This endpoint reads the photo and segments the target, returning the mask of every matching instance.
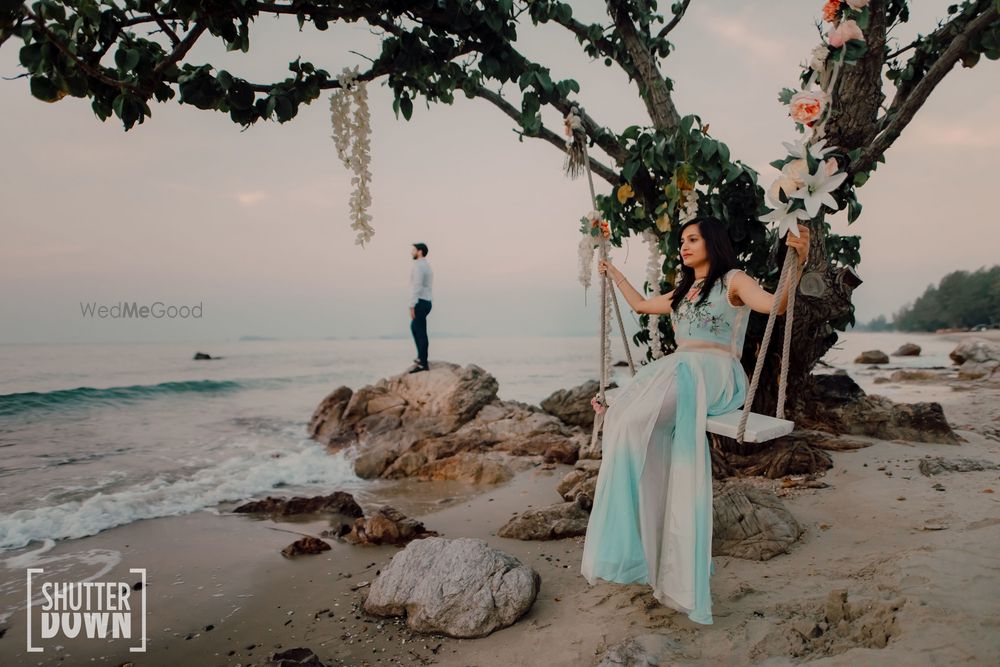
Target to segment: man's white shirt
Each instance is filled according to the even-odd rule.
[[[410,306],[414,307],[419,299],[424,299],[432,302],[432,291],[433,273],[429,264],[426,258],[420,258],[413,261],[413,266],[411,270],[411,293]]]

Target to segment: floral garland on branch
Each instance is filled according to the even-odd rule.
[[[857,155],[846,155],[837,147],[828,147],[825,136],[826,124],[830,120],[840,72],[843,67],[856,63],[867,51],[863,30],[868,26],[870,19],[869,0],[827,0],[823,8],[823,20],[830,24],[825,41],[815,47],[803,69],[801,90],[783,89],[778,99],[789,107],[789,114],[804,137],[793,142],[783,142],[787,156],[770,164],[781,172],[765,194],[771,210],[759,219],[776,224],[780,239],[790,232],[798,236],[798,222],[817,218],[826,210],[836,212],[842,207],[835,197],[848,176],[837,155],[845,162]],[[842,196],[848,208],[849,223],[858,217],[861,208],[850,185]],[[853,184],[864,184],[864,176]]]
[[[357,233],[355,244],[363,246],[371,240],[375,232],[371,224],[372,217],[368,212],[372,202],[369,187],[371,174],[369,169],[371,126],[366,86],[365,82],[357,80],[358,68],[345,68],[338,78],[341,88],[331,93],[330,101],[332,136],[338,156],[346,167],[354,173],[351,180],[353,188],[349,203],[351,226]],[[353,117],[350,111],[353,105]]]

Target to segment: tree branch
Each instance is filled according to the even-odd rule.
[[[27,16],[32,19],[34,26],[44,33],[48,40],[61,52],[76,64],[81,70],[94,79],[114,88],[121,89],[127,89],[141,95],[142,91],[132,84],[109,76],[99,69],[100,65],[94,66],[83,60],[62,43],[58,36],[47,27],[42,19],[25,6],[24,11]]]
[[[615,23],[617,32],[620,36],[625,47],[635,64],[641,96],[646,104],[647,110],[656,129],[665,132],[674,130],[679,123],[680,117],[674,105],[664,77],[659,71],[654,57],[640,36],[636,27],[627,10],[620,0],[608,0],[608,11]]]
[[[607,131],[581,108],[580,115],[587,136],[621,166],[627,157],[627,151],[620,146],[612,133]],[[509,60],[519,64],[522,72],[539,66],[528,59],[510,44],[507,43],[496,48],[502,49]],[[573,109],[574,103],[562,96],[545,102],[566,116]],[[368,18],[367,20],[393,34],[400,35],[404,30],[398,26],[383,20]],[[488,50],[480,44],[470,40],[466,42],[466,51],[475,51],[485,54]],[[434,27],[433,18],[422,16],[413,18],[418,22],[429,27]],[[517,118],[520,125],[520,111]]]
[[[498,93],[481,86],[477,86],[474,91],[475,95],[491,103],[520,125],[521,113],[518,109]],[[589,158],[592,171],[612,185],[617,185],[619,180],[617,172],[590,156]],[[537,135],[527,135],[542,139],[557,147],[561,152],[566,153],[565,139],[559,135],[542,125]]]
[[[156,15],[155,18],[156,23],[160,26],[161,30],[167,35],[175,47],[179,44],[181,40],[176,33],[166,22],[162,16]]]
[[[967,51],[971,40],[981,33],[1000,17],[995,3],[990,3],[989,8],[965,26],[964,30],[957,35],[940,55],[919,82],[910,88],[898,91],[887,115],[890,119],[888,123],[856,160],[849,167],[850,174],[868,170],[875,162],[895,141],[934,89],[954,67]]]
[[[203,23],[196,23],[195,27],[190,30],[185,36],[176,46],[171,54],[165,59],[159,62],[154,69],[154,74],[157,75],[183,58],[208,27]]]
[[[683,0],[683,1],[679,10],[673,17],[669,23],[657,34],[656,39],[664,39],[680,22],[686,12],[691,0]]]

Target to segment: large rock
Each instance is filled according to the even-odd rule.
[[[857,364],[884,364],[889,363],[889,357],[883,352],[879,350],[863,351],[853,362]]]
[[[483,637],[498,629],[512,625],[529,610],[537,596],[541,581],[539,574],[513,557],[489,546],[483,540],[464,538],[451,540],[432,537],[413,542],[394,556],[389,565],[383,568],[371,586],[364,608],[367,613],[380,616],[406,616],[409,628],[422,632],[437,632],[460,638]]]
[[[749,486],[731,484],[720,488],[713,501],[713,555],[727,555],[752,560],[767,560],[788,550],[804,531],[783,504],[773,493]]]
[[[466,466],[471,459],[466,457],[455,459],[456,455],[501,451],[517,456],[541,456],[547,462],[574,463],[585,437],[581,429],[567,426],[556,417],[524,403],[499,400],[496,395],[498,385],[493,377],[475,365],[461,366],[435,361],[430,372],[394,376],[353,391],[346,387],[338,388],[324,399],[313,414],[309,427],[309,435],[333,449],[355,446],[357,452],[354,458],[355,473],[362,477],[457,479],[483,476],[468,469],[456,470],[456,462]],[[485,476],[497,481],[504,476],[502,465],[487,462]]]
[[[600,464],[599,460],[584,459],[577,462],[575,468],[564,476],[557,486],[556,491],[567,501],[575,501],[582,496],[588,497],[592,504],[595,493],[597,477],[599,472]]]
[[[263,500],[249,502],[239,506],[232,511],[236,513],[263,514],[279,516],[289,516],[305,514],[326,513],[336,513],[351,517],[359,517],[363,515],[363,511],[349,492],[338,492],[325,496],[282,498],[268,497]]]
[[[961,365],[958,372],[960,380],[996,379],[1000,377],[1000,345],[983,339],[971,339],[962,342],[949,354],[954,363]]]
[[[457,455],[428,463],[418,468],[412,476],[416,478],[431,481],[441,480],[460,481],[478,484],[499,484],[510,480],[514,474],[514,470],[501,459],[468,453],[462,453]]]
[[[427,531],[422,522],[407,517],[397,510],[389,506],[385,506],[380,508],[367,517],[362,517],[355,520],[350,532],[344,535],[344,539],[353,544],[368,544],[372,545],[385,544],[401,545],[406,544],[415,539],[419,539],[438,535],[432,531]]]
[[[337,388],[319,404],[310,421],[309,432],[312,437],[325,444],[340,447],[355,443],[368,444],[384,441],[401,441],[400,433],[392,433],[392,438],[379,438],[393,431],[408,431],[402,439],[408,446],[419,439],[450,433],[473,418],[482,407],[496,399],[498,382],[480,367],[471,364],[464,367],[446,362],[435,362],[427,373],[405,373],[380,380],[376,384],[363,387],[354,392],[346,387]]]
[[[554,392],[540,403],[541,408],[547,412],[557,417],[567,424],[589,428],[593,426],[595,414],[590,402],[592,397],[599,391],[599,381],[591,380],[570,389],[561,389]]]
[[[341,421],[344,409],[354,393],[349,387],[340,386],[324,398],[314,412],[307,427],[307,431],[310,437],[327,445],[331,445],[335,439],[343,440],[343,444],[349,444],[350,438],[346,438]],[[338,441],[335,445],[341,445]]]
[[[897,350],[892,353],[892,356],[919,356],[921,353],[921,347],[916,344],[908,342],[900,346]]]
[[[954,363],[960,365],[970,361],[977,363],[984,363],[990,361],[996,361],[1000,360],[1000,345],[984,339],[974,338],[960,342],[949,355]]]
[[[807,401],[800,402],[802,413],[797,426],[854,435],[862,435],[888,440],[957,444],[959,439],[948,423],[940,404],[931,402],[907,404],[898,404],[883,396],[866,394],[850,377],[843,375],[813,375]]]
[[[318,538],[311,536],[305,536],[289,545],[282,550],[282,555],[287,558],[293,558],[300,555],[314,555],[331,549],[329,544]]]
[[[1000,465],[986,460],[965,458],[947,459],[943,457],[928,457],[920,460],[919,465],[920,472],[927,477],[947,472],[967,472],[993,470],[1000,469]]]
[[[497,535],[501,537],[523,540],[550,540],[585,535],[590,513],[582,506],[582,502],[565,502],[538,509],[528,510],[511,518],[507,523],[498,530]]]

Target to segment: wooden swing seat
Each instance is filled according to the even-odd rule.
[[[764,442],[790,434],[794,429],[794,422],[769,416],[750,412],[742,441],[754,443]],[[737,439],[742,410],[736,410],[725,414],[708,417],[707,432],[726,437]]]

